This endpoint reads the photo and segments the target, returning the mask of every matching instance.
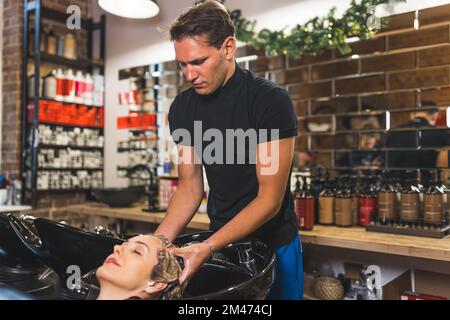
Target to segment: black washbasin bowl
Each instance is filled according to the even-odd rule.
[[[95,199],[100,202],[104,203],[112,207],[127,207],[131,205],[140,199],[144,195],[145,191],[145,187],[143,186],[141,187],[118,188],[100,189],[96,189],[91,192]]]
[[[261,300],[265,299],[275,279],[274,270],[276,260],[274,251],[265,244],[255,239],[247,238],[232,244],[215,253],[211,259],[205,263],[189,282],[183,297],[186,300],[223,300],[227,299],[238,300]],[[201,232],[178,237],[173,243],[180,247],[203,241],[212,235],[212,232]]]

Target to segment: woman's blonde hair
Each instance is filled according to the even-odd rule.
[[[154,268],[151,276],[151,280],[163,283],[167,283],[168,285],[162,292],[158,294],[156,298],[162,300],[174,300],[181,299],[184,291],[185,285],[182,286],[179,282],[179,277],[182,270],[176,258],[169,252],[168,248],[172,245],[165,237],[161,236],[155,236],[162,241],[162,248],[158,252],[158,264]]]

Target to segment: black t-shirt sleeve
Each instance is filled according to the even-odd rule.
[[[296,117],[292,101],[287,92],[283,89],[279,87],[275,87],[263,94],[255,101],[256,105],[256,125],[258,130],[265,129],[267,130],[267,139],[263,136],[259,135],[258,143],[263,143],[268,141],[284,139],[290,137],[294,137],[298,135],[297,117]],[[278,130],[278,137],[274,135],[272,130]]]
[[[174,142],[181,145],[186,146],[192,146],[192,139],[193,139],[191,127],[192,127],[192,123],[189,122],[189,118],[187,112],[187,106],[183,106],[180,96],[177,96],[173,102],[171,106],[169,111],[168,118],[169,123],[170,133]]]

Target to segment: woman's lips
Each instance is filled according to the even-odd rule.
[[[117,260],[116,259],[111,257],[112,258],[108,258],[105,262],[107,264],[111,264],[115,265],[119,267],[121,267]]]

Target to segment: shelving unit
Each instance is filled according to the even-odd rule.
[[[155,125],[139,127],[137,126],[132,126],[124,128],[118,128],[129,131],[129,137],[124,146],[122,142],[117,149],[118,153],[127,153],[129,156],[129,163],[125,166],[118,166],[117,169],[120,176],[128,178],[128,182],[129,186],[144,185],[148,184],[147,178],[148,172],[139,174],[139,178],[134,179],[129,176],[130,170],[136,165],[146,165],[151,169],[156,177],[158,169],[158,142],[159,138],[158,133],[159,128],[158,123],[158,87],[160,70],[157,65],[149,65],[141,67],[134,68],[128,72],[125,70],[119,70],[119,79],[132,83],[136,86],[135,90],[129,89],[128,94],[143,95],[133,104],[128,104],[123,100],[121,107],[127,107],[129,116],[139,116],[152,115],[156,116],[156,121]],[[154,160],[150,163],[131,163],[133,155],[137,157],[139,154],[148,156]],[[153,99],[144,98],[144,93],[150,93],[153,97]],[[153,109],[145,109],[143,105],[149,102]],[[146,146],[141,145],[136,147],[132,142],[142,142]],[[146,136],[143,139],[142,135]]]
[[[101,137],[103,133],[103,128],[92,126],[73,125],[69,123],[57,123],[40,121],[39,114],[40,101],[58,102],[67,105],[86,106],[86,104],[72,103],[67,103],[50,99],[43,99],[40,95],[40,88],[41,68],[44,64],[59,67],[71,68],[88,72],[92,74],[94,70],[98,70],[100,74],[104,74],[105,42],[106,16],[102,15],[99,22],[95,22],[91,19],[81,19],[81,28],[87,32],[87,57],[80,57],[75,60],[56,55],[41,52],[41,33],[43,20],[48,20],[54,23],[66,24],[68,14],[43,6],[41,0],[24,0],[23,23],[24,28],[23,39],[22,92],[22,121],[21,154],[22,200],[36,208],[39,192],[90,191],[85,188],[67,188],[38,190],[37,185],[38,173],[44,171],[86,171],[91,172],[104,170],[101,168],[43,168],[38,166],[38,154],[42,149],[67,150],[93,151],[101,153],[103,158],[103,147],[40,144],[38,129],[40,125],[50,126],[52,129],[58,127],[68,130],[77,128],[84,129],[98,130]],[[28,97],[28,67],[31,62],[34,68],[34,91],[32,97]],[[100,34],[99,59],[93,59],[93,35],[97,30]],[[30,53],[29,42],[29,35],[33,36],[34,51]],[[28,105],[33,105],[32,116],[32,122],[28,118]],[[34,34],[30,34],[31,19],[34,18]],[[92,106],[87,106],[89,108],[100,108]]]

